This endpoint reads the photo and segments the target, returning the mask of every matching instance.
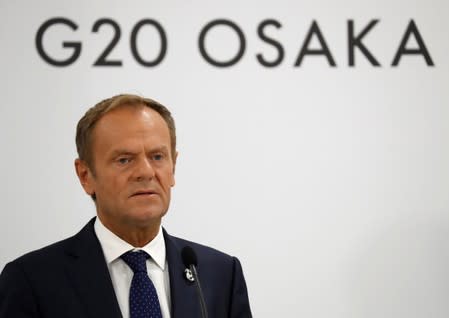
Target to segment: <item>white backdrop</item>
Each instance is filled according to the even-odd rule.
[[[449,5],[446,0],[385,1],[324,0],[306,1],[127,1],[7,1],[0,1],[1,179],[0,267],[22,254],[74,234],[95,214],[93,204],[80,188],[72,165],[76,155],[74,139],[76,123],[88,108],[102,99],[123,92],[137,93],[159,100],[173,111],[178,127],[180,153],[172,205],[163,225],[170,233],[207,244],[237,256],[242,261],[255,317],[368,318],[449,317],[449,283],[449,66],[448,57]],[[217,19],[231,20],[243,31],[247,46],[243,56],[234,66],[217,68],[206,61],[198,49],[198,36],[206,24]],[[144,68],[131,54],[130,33],[141,19],[156,19],[167,35],[167,51],[160,65]],[[50,27],[44,34],[43,45],[47,54],[55,60],[69,59],[74,49],[62,47],[62,42],[82,42],[81,56],[69,66],[52,67],[38,54],[35,43],[37,31],[47,20],[59,16],[77,24],[76,32],[63,24]],[[212,58],[223,61],[233,58],[239,47],[238,37],[230,27],[218,26],[210,30],[204,43]],[[402,55],[397,67],[390,66],[411,19],[415,23],[435,66],[429,66],[422,54]],[[317,24],[337,66],[332,68],[324,55],[306,55],[299,67],[293,66],[314,20]],[[355,51],[355,66],[348,64],[348,20],[354,20],[354,34],[359,34],[374,19],[380,20],[361,41],[382,66],[374,67],[358,47]],[[107,59],[123,61],[121,67],[92,65],[114,36],[111,25],[102,25],[97,33],[91,31],[100,18],[110,18],[120,26],[121,37]],[[143,26],[136,40],[140,56],[153,61],[159,52],[160,40],[155,28]],[[266,19],[278,20],[280,27],[266,26],[265,34],[282,45],[285,55],[277,67],[264,67],[256,60],[257,53],[274,62],[278,55],[277,49],[257,36],[258,25]],[[412,34],[407,44],[408,50],[420,47]],[[321,48],[315,33],[308,48]]]

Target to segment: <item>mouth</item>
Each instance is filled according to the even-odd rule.
[[[155,195],[158,193],[152,190],[140,190],[142,191],[137,191],[133,193],[130,197],[147,197]]]

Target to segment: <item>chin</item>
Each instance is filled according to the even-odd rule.
[[[145,227],[152,225],[156,223],[160,224],[162,218],[165,214],[165,212],[150,210],[146,210],[142,211],[136,211],[127,217],[130,221],[138,226]]]

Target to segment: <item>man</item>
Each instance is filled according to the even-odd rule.
[[[175,184],[174,174],[177,155],[175,125],[170,112],[162,105],[152,100],[132,95],[120,95],[102,101],[90,109],[78,123],[76,141],[79,158],[75,160],[75,168],[81,184],[87,194],[91,196],[95,203],[97,214],[79,233],[68,239],[25,255],[6,265],[0,277],[0,318],[43,317],[47,318],[92,317],[98,318],[123,317],[150,317],[197,318],[202,316],[197,283],[186,266],[196,261],[208,315],[212,318],[222,317],[245,318],[251,316],[246,286],[240,263],[237,259],[205,246],[171,236],[161,228],[161,220],[169,208],[171,187]],[[193,250],[185,258],[186,245]]]

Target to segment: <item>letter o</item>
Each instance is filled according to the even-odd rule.
[[[245,37],[241,29],[233,22],[229,20],[223,19],[218,19],[210,22],[202,29],[199,38],[199,49],[201,54],[207,62],[217,67],[226,67],[231,66],[237,63],[241,59],[244,54],[246,46],[246,42]],[[227,61],[218,61],[211,57],[206,50],[204,44],[206,35],[211,29],[218,25],[224,25],[229,27],[235,31],[239,38],[239,49],[236,55],[231,59]]]

